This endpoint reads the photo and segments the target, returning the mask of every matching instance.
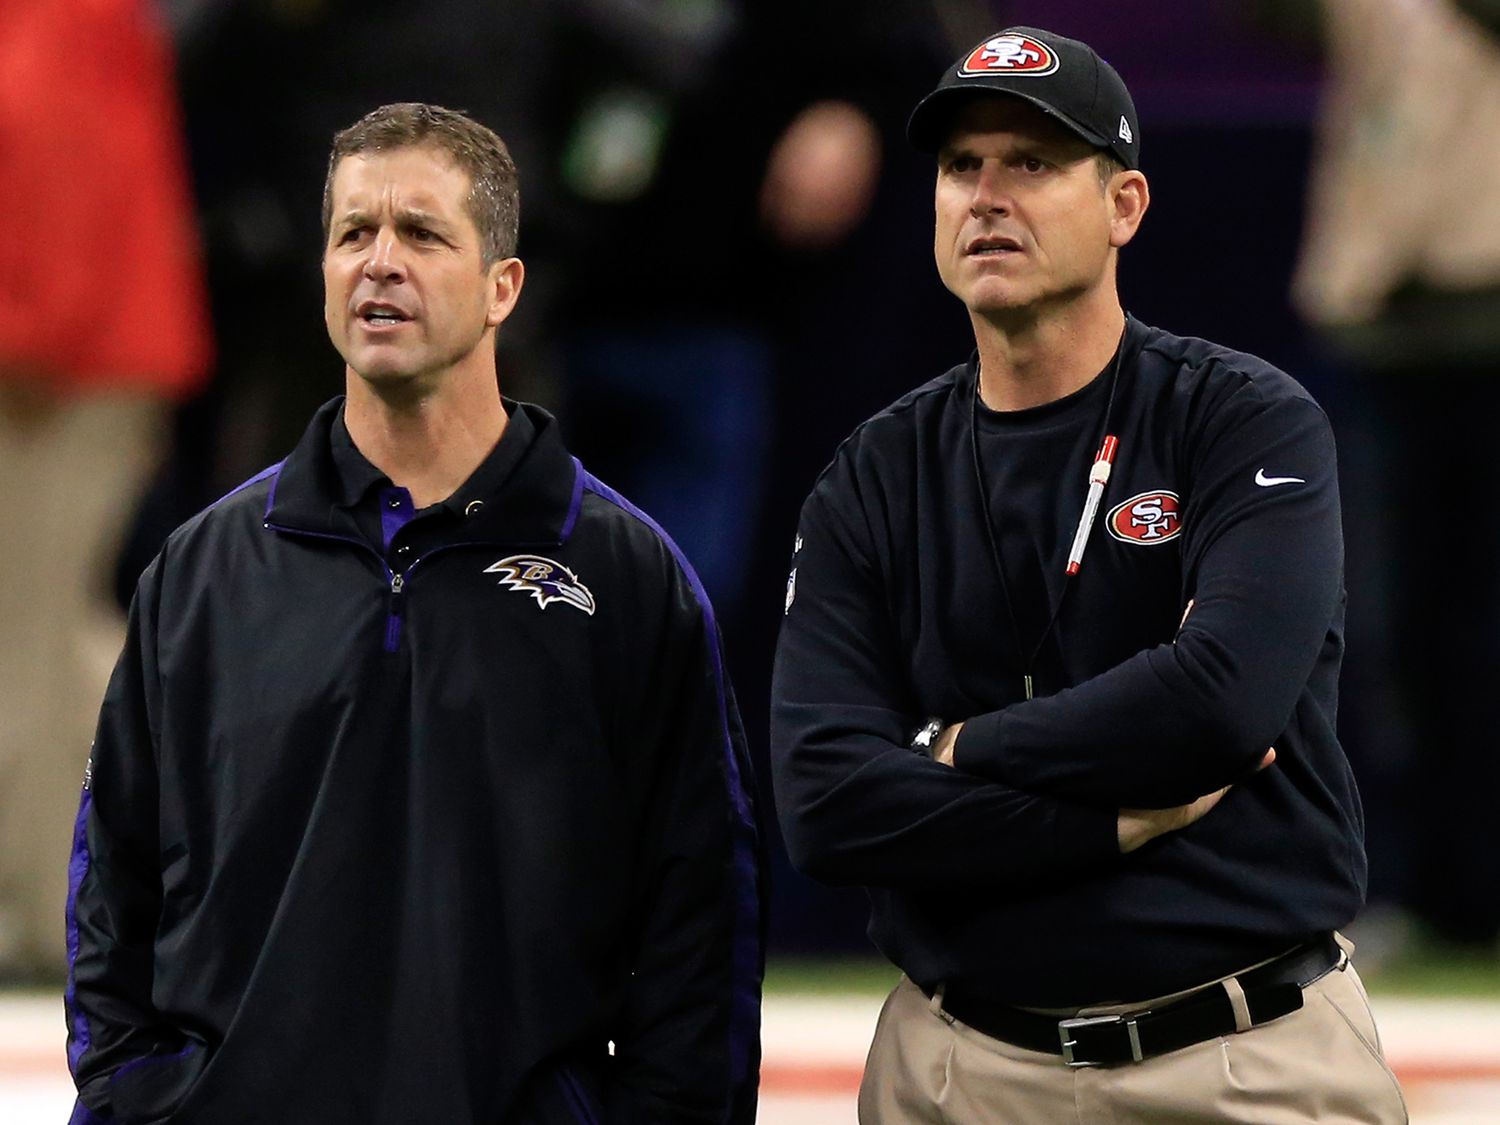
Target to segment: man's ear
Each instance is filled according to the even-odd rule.
[[[491,287],[491,298],[486,320],[489,327],[496,327],[508,318],[516,305],[524,283],[525,271],[523,261],[515,256],[496,261],[488,267],[487,274]]]
[[[1111,208],[1110,232],[1110,244],[1117,249],[1123,247],[1133,239],[1149,206],[1150,200],[1149,186],[1145,175],[1137,170],[1125,170],[1115,174],[1106,189]]]

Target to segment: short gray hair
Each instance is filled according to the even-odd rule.
[[[332,189],[335,170],[344,158],[369,151],[377,152],[409,147],[433,146],[444,153],[469,176],[472,185],[465,206],[480,235],[484,267],[516,254],[519,222],[519,183],[516,168],[506,145],[496,133],[461,112],[425,103],[396,103],[380,107],[335,135],[330,155],[322,202],[322,227],[326,245],[332,221]]]

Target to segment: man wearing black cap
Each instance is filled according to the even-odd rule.
[[[800,519],[773,689],[772,753],[779,807],[792,860],[818,879],[870,888],[873,940],[906,973],[883,1010],[859,1099],[864,1122],[1406,1120],[1346,943],[1335,935],[1362,904],[1365,876],[1360,803],[1334,728],[1343,625],[1342,547],[1333,442],[1324,414],[1298,384],[1264,360],[1146,326],[1123,313],[1116,289],[1117,254],[1134,236],[1150,203],[1135,108],[1119,75],[1086,45],[1032,28],[1012,28],[974,46],[915,109],[907,130],[914,145],[937,155],[935,256],[942,281],[968,307],[978,349],[969,361],[913,391],[857,429],[816,484]]]

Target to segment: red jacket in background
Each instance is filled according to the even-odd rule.
[[[199,387],[213,358],[206,294],[183,151],[169,44],[154,10],[146,0],[8,0],[0,29],[0,279],[0,373],[19,368],[62,391],[141,387],[177,397]]]

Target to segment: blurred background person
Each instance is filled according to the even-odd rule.
[[[556,332],[562,344],[564,411],[583,445],[596,450],[607,471],[650,504],[698,566],[721,614],[738,626],[754,562],[773,441],[786,388],[806,408],[812,387],[787,373],[791,352],[785,331],[795,300],[829,263],[837,262],[847,246],[870,235],[884,172],[882,128],[899,119],[887,91],[903,60],[927,62],[930,31],[919,22],[926,3],[898,2],[875,7],[838,0],[809,3],[595,1],[576,5],[592,16],[562,30],[566,57],[590,59],[589,67],[561,69],[558,90],[546,101],[565,107],[560,157],[569,240]],[[873,305],[891,288],[861,279]]]
[[[210,339],[167,40],[150,6],[141,0],[7,0],[0,24],[0,185],[9,231],[0,244],[0,516],[10,577],[0,585],[0,976],[19,978],[62,972],[67,846],[95,714],[124,622],[109,595],[110,564],[156,458],[170,403],[199,385],[210,364]]]
[[[1495,953],[1500,932],[1500,825],[1490,797],[1500,785],[1500,696],[1491,682],[1500,663],[1500,588],[1491,576],[1500,559],[1500,526],[1493,499],[1495,418],[1500,417],[1500,5],[1491,0],[1322,0],[1328,76],[1309,187],[1309,214],[1293,287],[1298,309],[1318,331],[1339,377],[1349,551],[1349,645],[1343,721],[1367,799],[1373,902],[1383,902],[1365,928],[1366,944],[1399,945],[1407,934],[1402,908],[1409,908],[1443,940]]]

